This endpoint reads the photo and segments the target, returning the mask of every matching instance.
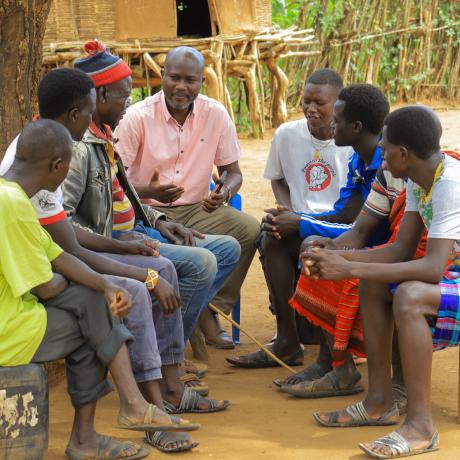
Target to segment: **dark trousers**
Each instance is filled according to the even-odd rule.
[[[290,236],[279,240],[265,233],[259,242],[260,259],[269,291],[270,301],[270,310],[277,316],[278,326],[278,335],[282,338],[284,332],[291,336],[291,332],[297,332],[300,342],[306,344],[317,343],[315,328],[309,322],[299,315],[290,307],[289,302],[295,291],[298,279],[300,275],[299,260],[299,255],[302,239],[297,236]]]
[[[112,390],[107,378],[107,366],[115,356],[123,344],[133,338],[127,328],[117,319],[112,316],[103,295],[91,289],[77,285],[72,285],[59,295],[43,302],[47,311],[47,325],[45,335],[31,362],[38,362],[51,361],[65,358],[69,394],[73,405],[77,407],[97,401]]]

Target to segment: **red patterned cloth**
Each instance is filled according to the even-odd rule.
[[[359,279],[350,279],[337,281],[319,280],[315,281],[301,274],[294,296],[290,301],[290,305],[301,315],[308,319],[313,324],[320,327],[334,337],[333,352],[333,359],[334,363],[342,362],[347,351],[361,357],[365,357],[365,350],[361,317],[359,313]],[[405,204],[405,189],[394,202],[389,218],[392,236],[386,245],[391,244],[396,238],[404,212]],[[423,257],[426,244],[426,235],[424,235],[417,250],[416,257]]]

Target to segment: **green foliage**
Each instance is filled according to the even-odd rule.
[[[283,28],[294,26],[302,28],[312,28],[320,43],[319,49],[323,54],[316,59],[294,59],[294,62],[278,63],[286,72],[290,80],[290,93],[289,106],[293,104],[307,74],[314,70],[315,66],[328,66],[342,72],[346,69],[345,79],[347,83],[369,80],[369,74],[377,78],[371,82],[381,86],[393,101],[399,98],[411,99],[425,83],[440,83],[447,85],[454,60],[459,58],[460,34],[460,2],[448,0],[439,0],[435,10],[430,0],[408,0],[402,3],[397,0],[273,0],[273,23]],[[381,32],[397,30],[407,28],[412,30],[427,26],[428,12],[431,12],[431,27],[440,29],[431,35],[431,49],[426,62],[424,51],[427,45],[425,32],[414,34],[409,32],[397,33],[362,39],[367,35],[377,35]],[[349,47],[331,46],[348,40],[355,40]],[[406,8],[411,8],[408,23],[404,23]],[[449,60],[449,65],[443,69],[444,58]],[[444,75],[435,75],[439,70],[444,70]],[[383,5],[386,5],[385,11],[383,16]]]

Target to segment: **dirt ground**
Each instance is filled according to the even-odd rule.
[[[357,447],[358,442],[371,440],[388,432],[388,428],[325,429],[316,425],[311,415],[312,411],[338,409],[359,400],[363,395],[315,400],[299,400],[277,391],[272,383],[273,378],[286,375],[286,371],[277,369],[263,370],[237,370],[226,364],[224,357],[255,350],[255,346],[243,335],[241,345],[234,351],[211,351],[210,370],[206,379],[211,388],[211,396],[218,399],[224,398],[231,400],[232,406],[223,413],[200,415],[193,414],[186,418],[202,424],[202,429],[192,434],[201,444],[191,453],[181,454],[193,459],[242,460],[256,459],[279,460],[334,459],[355,459],[366,458]],[[460,427],[457,423],[458,363],[458,350],[450,349],[436,354],[434,360],[432,391],[432,406],[436,424],[441,434],[441,450],[427,457],[431,459],[460,459]],[[264,208],[274,204],[269,182],[262,178],[263,171],[272,133],[268,133],[264,140],[245,139],[241,141],[244,153],[241,163],[245,181],[242,192],[244,210],[258,218],[262,216]],[[242,290],[242,324],[261,341],[268,341],[274,333],[274,320],[267,308],[267,291],[258,260],[254,261]],[[48,460],[62,459],[70,430],[73,412],[66,393],[64,381],[50,391],[50,435]],[[98,405],[97,428],[102,433],[126,439],[141,440],[142,435],[115,429],[118,400],[113,392]],[[460,148],[460,110],[439,111],[444,127],[443,146]],[[306,364],[313,361],[316,351],[316,346],[306,347]],[[162,459],[168,456],[153,449],[148,459]],[[361,366],[364,385],[367,386],[366,366]]]

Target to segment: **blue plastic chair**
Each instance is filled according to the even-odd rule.
[[[237,193],[229,200],[228,204],[239,211],[243,210],[242,209],[242,199],[241,194]],[[235,304],[232,310],[232,319],[240,325],[240,297],[239,297]],[[232,325],[232,339],[235,344],[240,344],[240,330],[236,327]],[[210,184],[210,188],[211,192],[215,187],[215,183],[211,178]]]

